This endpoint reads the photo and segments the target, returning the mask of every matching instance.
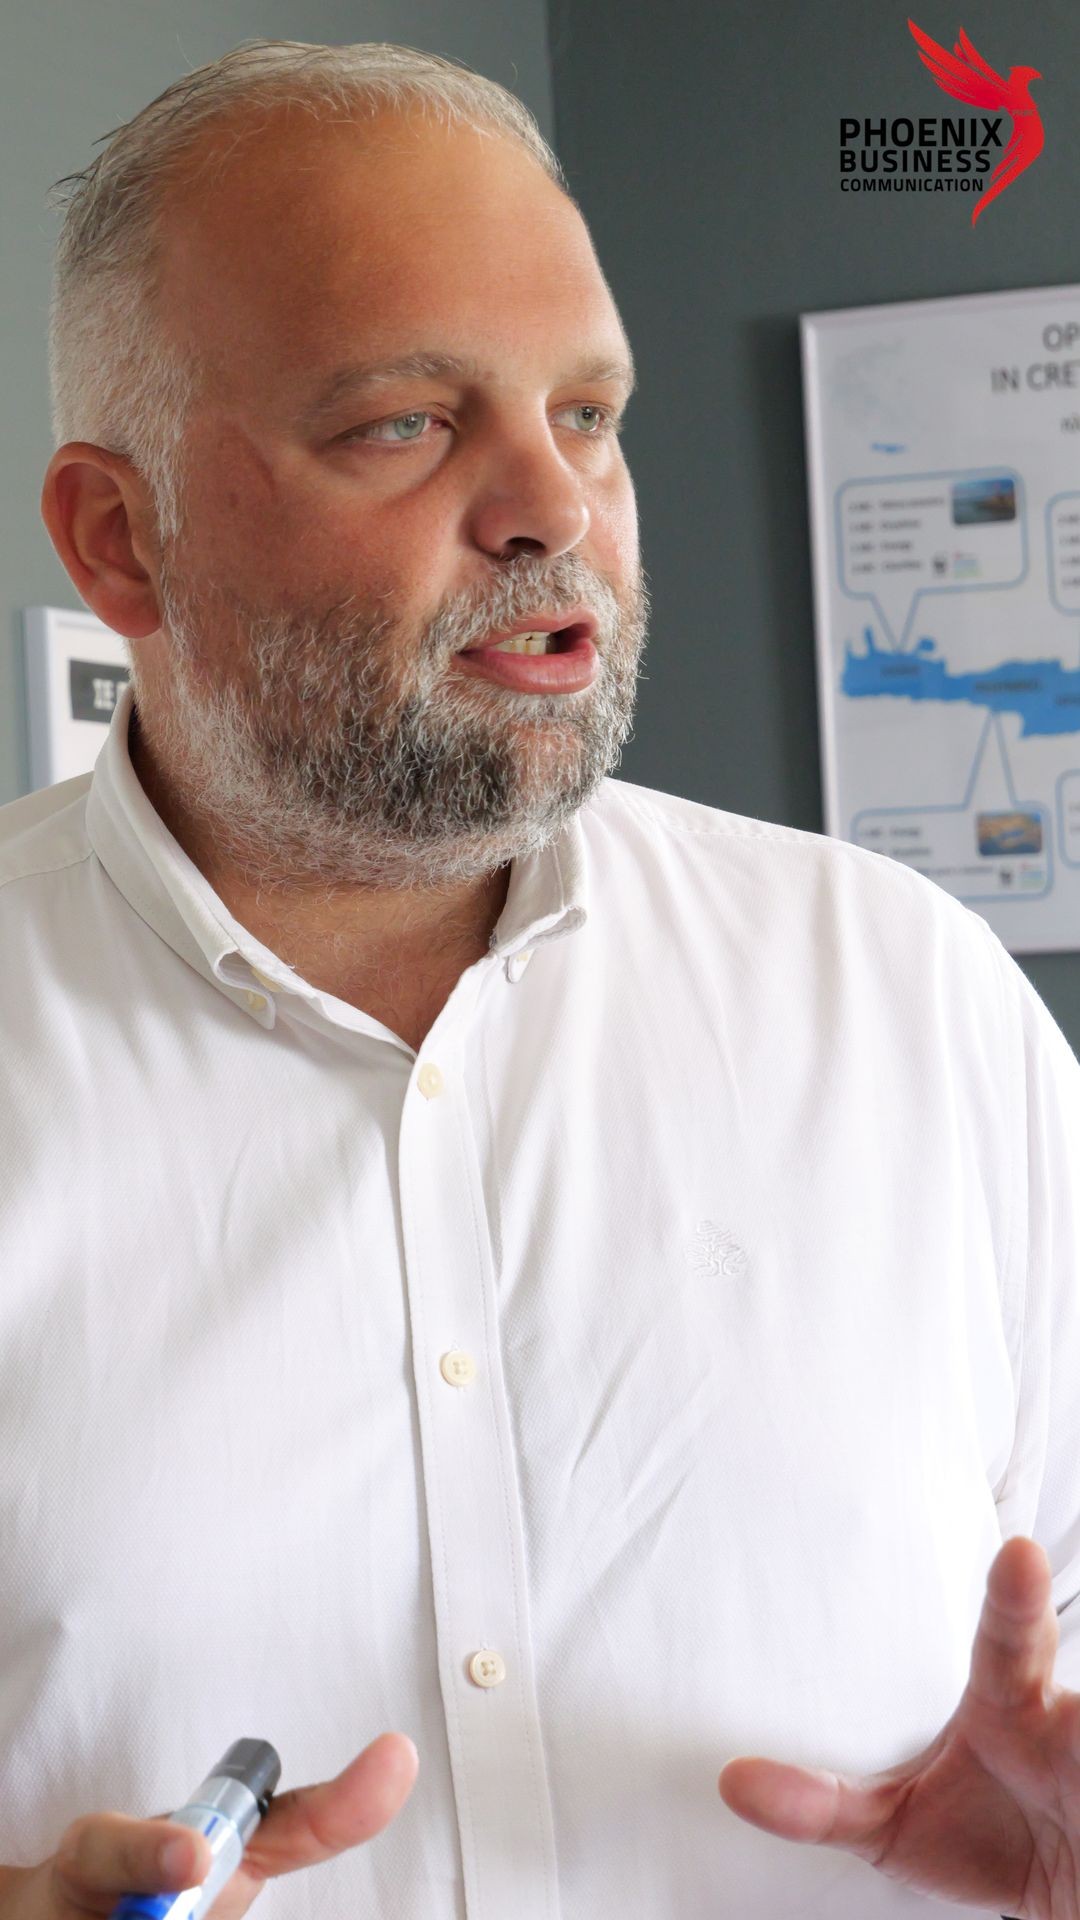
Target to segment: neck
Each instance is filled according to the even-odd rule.
[[[476,878],[439,888],[378,888],[345,880],[332,885],[297,874],[261,876],[230,849],[228,839],[188,799],[179,780],[162,764],[133,712],[128,736],[132,767],[155,811],[238,923],[311,985],[372,1012],[401,1032],[421,1023],[420,1007],[439,1010],[463,969],[484,955],[506,899],[510,872],[509,863]]]

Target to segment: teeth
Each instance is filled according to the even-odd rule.
[[[490,650],[521,654],[541,654],[554,649],[555,635],[541,632],[515,635],[508,639],[501,641]]]

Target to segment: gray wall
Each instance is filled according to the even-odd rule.
[[[83,605],[49,540],[38,508],[43,475],[52,451],[49,416],[46,335],[52,252],[59,216],[46,205],[47,190],[55,179],[85,166],[99,150],[95,144],[180,76],[254,36],[314,42],[389,41],[452,57],[511,88],[526,102],[549,140],[553,134],[545,0],[513,0],[512,11],[496,0],[279,0],[28,0],[4,5],[0,88],[0,404],[4,425],[0,443],[0,805],[29,789],[21,628],[21,607],[40,604],[76,608]]]
[[[797,318],[800,311],[1080,281],[1080,14],[1074,0],[926,0],[886,7],[859,0],[688,0],[627,10],[624,0],[549,0],[556,146],[584,212],[641,368],[623,442],[636,482],[655,615],[639,721],[620,770],[627,778],[745,813],[820,831],[821,813]],[[837,157],[839,117],[949,111],[919,62],[906,22],[909,11],[921,27],[950,48],[961,24],[992,66],[1034,65],[1045,77],[1034,86],[1048,135],[1040,161],[970,228],[969,209],[951,195],[841,195]],[[1020,962],[1080,1051],[1080,955],[1027,958]]]

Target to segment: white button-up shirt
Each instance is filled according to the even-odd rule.
[[[127,757],[128,688],[93,773],[0,811],[0,1861],[37,1862],[75,1814],[110,1807],[148,1816],[175,1807],[236,1737],[273,1740],[287,1786],[329,1777],[386,1728],[412,1735],[422,1766],[406,1809],[375,1841],[263,1892],[260,1920],[712,1920],[886,1920],[967,1910],[921,1898],[838,1851],[790,1845],[737,1820],[718,1798],[718,1771],[741,1752],[856,1772],[893,1766],[929,1743],[962,1694],[990,1561],[1011,1533],[1034,1534],[1052,1559],[1064,1683],[1080,1686],[1080,1297],[1076,1200],[1080,1071],[1052,1019],[983,922],[906,869],[853,847],[609,779],[549,852],[516,863],[489,953],[463,973],[417,1054],[379,1021],[307,983],[236,923],[152,810]]]

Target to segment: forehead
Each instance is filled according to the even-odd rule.
[[[163,305],[171,328],[196,351],[221,394],[250,398],[270,380],[294,391],[319,370],[352,359],[388,356],[436,334],[491,364],[534,366],[546,356],[561,367],[571,348],[617,349],[626,338],[578,210],[526,151],[505,136],[440,126],[415,112],[317,124],[296,109],[282,109],[252,127],[220,128],[199,154],[194,178],[179,176],[166,201]]]

